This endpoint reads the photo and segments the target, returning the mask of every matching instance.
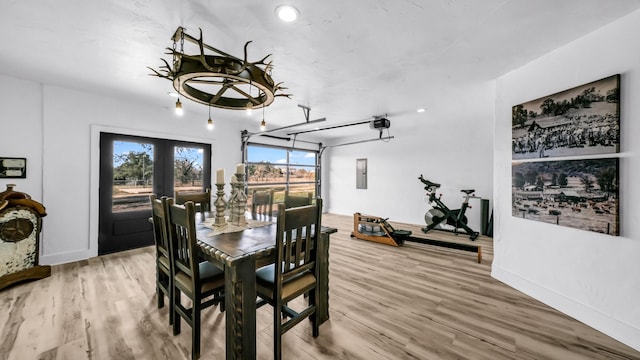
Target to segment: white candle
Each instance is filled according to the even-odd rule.
[[[235,175],[232,175],[230,179],[230,184],[234,184],[236,182],[236,178]]]
[[[242,163],[238,164],[237,165],[236,173],[239,174],[244,174],[245,170],[245,165]]]
[[[216,184],[224,184],[224,169],[222,168],[220,168],[216,170]]]

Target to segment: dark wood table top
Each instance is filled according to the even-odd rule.
[[[233,232],[218,234],[213,235],[213,230],[199,223],[197,225],[197,237],[203,251],[210,256],[229,265],[233,262],[246,257],[253,256],[260,258],[270,256],[273,252],[275,248],[275,244],[277,224],[274,223],[269,225]],[[337,229],[323,226],[321,232],[329,234],[337,232]]]

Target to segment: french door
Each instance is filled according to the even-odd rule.
[[[98,255],[100,255],[154,244],[152,227],[148,220],[152,214],[148,195],[153,194],[159,196],[173,196],[175,190],[184,190],[201,191],[211,186],[211,145],[173,140],[108,133],[102,132],[100,136],[100,173]]]

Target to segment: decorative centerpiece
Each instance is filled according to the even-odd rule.
[[[231,210],[231,222],[235,225],[242,226],[246,226],[246,219],[245,214],[247,203],[247,197],[244,191],[245,164],[238,164],[236,170],[236,175],[235,173],[236,181],[232,185],[233,190],[234,189],[232,197],[230,201],[232,205]]]
[[[224,198],[224,169],[217,169],[216,176],[216,183],[215,185],[217,189],[216,194],[216,200],[214,201],[214,205],[216,210],[215,219],[214,225],[218,226],[222,226],[226,225],[225,215],[225,211],[227,204]]]

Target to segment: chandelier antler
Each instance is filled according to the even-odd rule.
[[[287,88],[282,86],[281,82],[277,83],[271,78],[272,62],[265,63],[270,54],[257,61],[248,61],[248,46],[252,41],[246,42],[244,46],[244,60],[233,56],[204,43],[201,28],[199,39],[194,38],[186,33],[184,27],[178,27],[172,38],[173,42],[173,48],[167,48],[167,55],[173,55],[173,67],[165,59],[158,70],[148,67],[153,72],[152,76],[156,76],[167,79],[173,82],[173,86],[178,93],[194,101],[205,105],[228,109],[246,109],[249,103],[254,108],[266,107],[271,104],[275,98],[280,96],[290,98],[291,94],[283,93]],[[183,49],[184,39],[198,45],[200,53],[191,55],[185,54]],[[205,54],[205,49],[211,51],[217,55]],[[258,91],[250,91],[253,86]],[[175,48],[179,41],[180,49]],[[258,94],[252,97],[251,93]]]

